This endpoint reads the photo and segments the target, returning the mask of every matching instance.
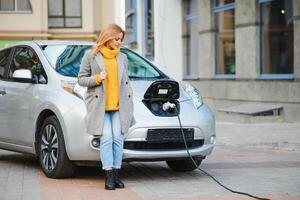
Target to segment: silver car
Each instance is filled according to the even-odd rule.
[[[0,50],[0,148],[13,151],[33,154],[38,157],[41,167],[46,176],[53,178],[68,177],[72,175],[76,165],[84,165],[92,163],[99,163],[99,135],[87,135],[85,125],[86,107],[84,101],[85,88],[81,88],[77,83],[77,76],[81,60],[85,52],[92,47],[93,43],[78,41],[27,41]],[[134,115],[137,122],[125,136],[123,161],[143,160],[156,161],[166,161],[169,167],[178,171],[188,171],[197,169],[189,159],[181,134],[182,130],[185,135],[190,153],[194,158],[198,166],[202,160],[213,151],[216,139],[214,116],[208,106],[204,104],[198,91],[190,84],[183,82],[179,84],[179,97],[176,101],[182,125],[181,130],[178,119],[174,113],[168,114],[161,109],[163,102],[150,103],[145,101],[145,94],[147,90],[155,81],[168,80],[173,80],[146,59],[126,48],[122,48],[122,52],[127,55],[129,63],[128,72],[133,90]]]

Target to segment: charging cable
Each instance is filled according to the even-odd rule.
[[[234,193],[251,197],[252,198],[260,200],[271,200],[271,199],[259,197],[245,192],[236,191],[229,188],[223,184],[221,183],[215,178],[210,174],[204,170],[202,169],[198,166],[193,158],[190,153],[188,148],[184,132],[183,131],[182,123],[181,122],[178,111],[175,105],[175,104],[171,106],[168,104],[172,104],[168,102],[164,104],[166,104],[167,111],[168,110],[171,108],[171,109],[175,109],[176,114],[178,119],[181,131],[183,140],[185,145],[185,147],[187,151],[187,153],[195,167],[202,172],[214,180],[214,181],[227,190],[233,193]]]

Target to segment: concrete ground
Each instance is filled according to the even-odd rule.
[[[66,179],[49,179],[44,176],[39,167],[37,160],[32,156],[0,150],[0,200],[19,199],[54,199],[105,199],[116,200],[120,199],[133,200],[177,200],[182,199],[191,200],[210,199],[214,200],[237,199],[250,199],[252,198],[231,193],[218,185],[210,178],[198,170],[191,172],[180,173],[170,170],[164,162],[132,162],[123,164],[122,173],[122,179],[126,185],[126,189],[119,189],[115,191],[104,191],[104,175],[102,171],[93,167],[80,167],[72,178]],[[246,124],[224,123],[219,122],[217,126],[217,145],[211,156],[207,157],[201,164],[201,168],[208,172],[229,188],[276,200],[283,199],[295,200],[300,198],[300,124],[279,123],[261,124]]]

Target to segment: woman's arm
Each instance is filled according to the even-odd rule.
[[[89,59],[89,55],[90,57],[89,51],[87,51],[82,59],[82,61],[80,65],[80,70],[78,76],[78,83],[80,86],[87,87],[94,87],[98,85],[99,83],[96,79],[97,75],[91,75],[91,65]]]

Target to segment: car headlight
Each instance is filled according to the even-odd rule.
[[[181,82],[181,84],[186,93],[188,93],[188,94],[191,98],[194,105],[196,109],[200,108],[203,104],[202,98],[200,94],[196,88],[192,85],[189,83],[185,82]]]
[[[84,99],[87,88],[86,87],[82,87],[77,83],[72,82],[63,80],[61,80],[62,88],[66,91],[80,98],[80,99]]]

